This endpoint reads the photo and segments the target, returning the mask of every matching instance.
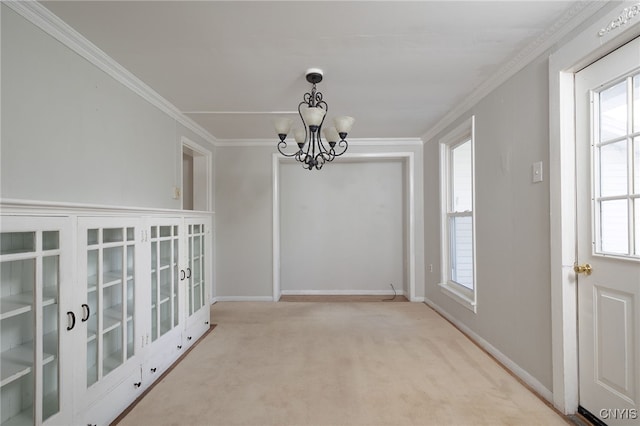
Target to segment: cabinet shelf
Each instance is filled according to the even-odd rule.
[[[119,305],[115,305],[107,309],[103,313],[103,328],[102,333],[105,334],[110,331],[118,327],[122,324],[122,306],[120,303]],[[133,318],[132,314],[127,313],[126,321],[128,322],[132,320]]]
[[[22,426],[30,424],[33,424],[33,407],[30,406],[18,414],[4,422],[2,426]]]
[[[34,296],[33,292],[25,292],[0,298],[0,320],[2,320],[31,311],[34,301]],[[43,307],[51,305],[56,303],[56,296],[54,292],[44,292],[42,305]]]
[[[111,286],[121,284],[122,282],[122,274],[118,272],[107,272],[103,274],[103,282],[102,287],[107,288]],[[87,293],[95,292],[97,288],[98,279],[98,275],[92,275],[87,278]],[[133,279],[133,275],[127,275],[126,279],[128,281]]]
[[[0,355],[1,364],[0,371],[0,388],[8,384],[31,372],[33,367],[34,353],[32,341],[29,341],[3,352]],[[57,343],[57,333],[53,332],[45,335],[43,341],[44,345],[43,360],[43,366],[55,360],[57,351],[56,347]]]

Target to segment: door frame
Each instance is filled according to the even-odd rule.
[[[552,324],[553,405],[564,414],[574,414],[579,406],[578,356],[577,291],[573,266],[576,261],[576,201],[574,76],[576,72],[640,35],[640,5],[636,2],[613,2],[604,4],[597,14],[598,18],[549,56],[549,85],[550,213],[551,308]]]

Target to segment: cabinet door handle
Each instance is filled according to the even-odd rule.
[[[180,271],[181,275],[180,281],[183,281],[186,277],[186,272],[183,270]]]
[[[182,345],[178,345],[177,348],[178,349],[180,349],[178,350],[182,349]]]
[[[150,370],[153,374],[154,373],[157,371],[157,368],[153,367],[155,368],[151,368]]]
[[[90,315],[90,308],[88,304],[82,304],[83,311],[85,314],[81,320],[82,322],[86,322],[89,319]]]
[[[187,279],[191,278],[192,273],[191,272],[191,268],[187,268],[188,274],[186,278],[189,278]]]
[[[135,384],[134,382],[134,387],[139,388],[141,386],[141,382],[136,382]]]
[[[188,336],[187,340],[189,341],[192,340],[192,336]]]
[[[70,325],[67,326],[67,331],[72,330],[75,326],[76,321],[75,314],[71,311],[67,311],[68,319],[71,318]]]

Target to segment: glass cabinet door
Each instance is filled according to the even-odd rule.
[[[61,232],[60,228],[15,231],[11,229],[24,228],[19,221],[3,218],[3,229],[0,235],[0,346],[0,363],[1,367],[0,390],[1,407],[0,422],[2,426],[26,424],[39,424],[60,411],[60,358],[59,354],[60,326],[59,302],[61,277]],[[23,223],[39,223],[37,218],[22,219]]]
[[[151,266],[151,332],[153,342],[179,324],[179,272],[184,274],[179,268],[179,226],[175,225],[151,225],[150,234]]]
[[[201,223],[189,223],[187,226],[187,243],[188,265],[186,273],[187,282],[188,316],[192,315],[205,305],[205,273],[206,269],[205,254],[206,241],[205,224]]]
[[[86,230],[87,270],[86,278],[87,302],[83,306],[83,314],[82,321],[87,323],[86,350],[86,382],[87,388],[99,381],[134,355],[135,263],[135,248],[134,227],[112,227],[108,228],[90,228]]]

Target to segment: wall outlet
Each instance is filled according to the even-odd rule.
[[[173,199],[177,200],[180,199],[181,193],[181,192],[180,188],[176,187],[174,187],[173,190]]]

